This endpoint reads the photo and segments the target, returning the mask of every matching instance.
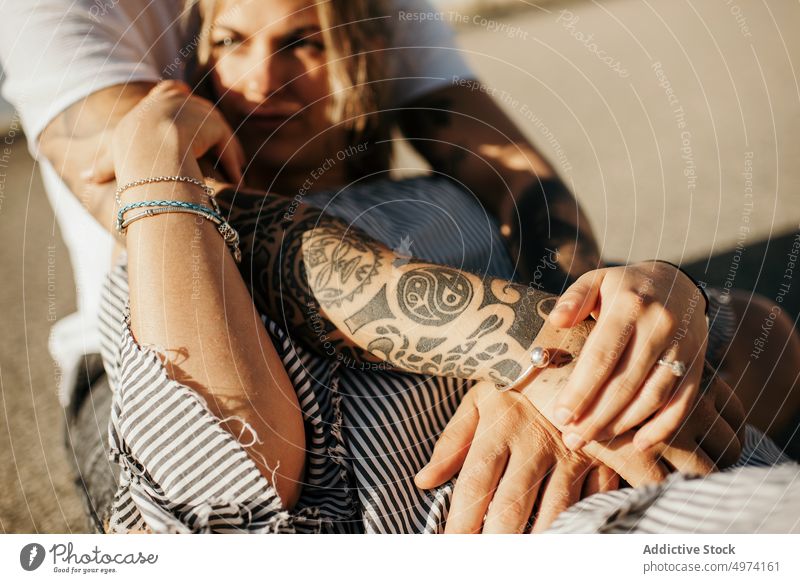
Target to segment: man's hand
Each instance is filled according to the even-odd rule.
[[[500,393],[493,384],[483,382],[475,385],[467,394],[437,442],[429,464],[418,473],[414,482],[422,489],[434,488],[458,474],[446,527],[446,533],[523,533],[538,499],[538,511],[534,525],[534,532],[545,530],[560,513],[583,497],[599,492],[614,489],[618,486],[618,476],[606,467],[599,465],[585,454],[571,452],[563,445],[558,432],[527,399],[515,392]]]
[[[74,195],[103,228],[114,234],[115,211],[113,169],[110,178],[108,167],[110,160],[112,138],[113,132],[119,120],[147,95],[154,83],[137,82],[109,87],[98,91],[71,106],[57,116],[39,136],[39,149]],[[93,176],[93,169],[98,166],[106,170],[98,171],[98,176]]]
[[[537,507],[533,532],[545,531],[560,513],[581,499],[596,493],[617,489],[620,476],[635,487],[663,481],[671,471],[705,475],[717,469],[712,457],[721,468],[737,461],[741,451],[744,412],[738,400],[726,384],[712,381],[706,391],[701,395],[677,434],[669,443],[658,443],[644,453],[633,445],[633,430],[608,442],[591,442],[579,453],[564,447],[558,431],[525,399],[515,392],[501,393],[491,383],[479,382],[467,394],[437,442],[430,461],[415,477],[416,486],[426,489],[437,487],[458,473],[446,528],[446,533],[518,533],[523,531],[533,511]]]

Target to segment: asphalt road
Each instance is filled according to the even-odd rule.
[[[797,313],[800,290],[800,266],[789,274],[791,254],[800,223],[800,92],[797,76],[800,67],[799,4],[795,2],[726,1],[620,0],[560,4],[568,13],[550,3],[500,18],[487,17],[460,24],[460,44],[487,86],[550,159],[584,204],[607,259],[623,262],[655,257],[691,263],[697,277],[759,291],[774,298],[779,293],[778,282],[790,283],[785,305]],[[75,302],[70,264],[36,171],[20,135],[15,135],[7,153],[0,144],[0,414],[0,532],[80,532],[84,524],[62,442],[64,416],[55,398],[55,369],[45,346],[52,318],[70,314]]]

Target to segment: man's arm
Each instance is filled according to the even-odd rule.
[[[476,194],[489,212],[499,220],[502,232],[517,263],[520,279],[543,289],[559,293],[583,273],[601,266],[600,254],[589,224],[575,199],[554,171],[489,95],[482,91],[478,81],[456,79],[450,86],[430,94],[411,104],[399,114],[400,127],[406,137],[435,170],[460,181]]]
[[[154,83],[139,82],[109,87],[98,91],[75,103],[52,120],[41,134],[39,140],[39,149],[72,192],[87,210],[105,229],[119,238],[114,227],[115,215],[114,193],[117,183],[113,180],[99,183],[83,174],[97,165],[99,161],[108,161],[111,149],[111,137],[119,120],[148,94]]]

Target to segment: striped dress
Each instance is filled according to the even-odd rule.
[[[109,426],[110,458],[120,465],[120,479],[108,528],[114,533],[147,528],[153,532],[394,533],[442,532],[454,484],[453,480],[429,492],[414,487],[413,478],[430,457],[435,442],[473,382],[402,373],[321,357],[294,342],[284,329],[262,314],[262,318],[297,392],[307,433],[307,468],[300,500],[292,511],[284,510],[276,493],[245,452],[257,437],[246,427],[236,436],[222,428],[197,393],[168,377],[158,355],[159,347],[138,345],[131,334],[126,258],[123,253],[105,283],[101,307],[102,355],[114,396]],[[485,275],[513,279],[514,272],[494,221],[470,195],[444,178],[420,178],[397,182],[388,181],[354,186],[343,191],[308,194],[304,201],[344,220],[403,254]],[[601,495],[589,498],[616,504],[619,498]],[[575,522],[559,522],[561,532],[574,527]]]

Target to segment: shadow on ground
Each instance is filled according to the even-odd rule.
[[[682,266],[696,279],[706,282],[711,286],[722,288],[731,287],[743,290],[751,290],[777,303],[790,314],[796,325],[800,314],[800,231],[794,231],[753,244],[743,249],[736,249],[688,264]]]

